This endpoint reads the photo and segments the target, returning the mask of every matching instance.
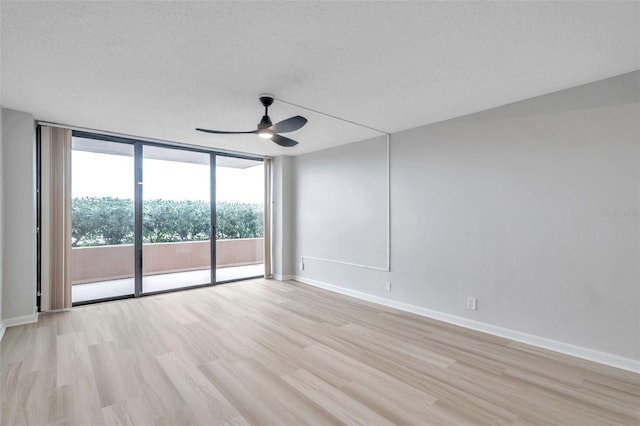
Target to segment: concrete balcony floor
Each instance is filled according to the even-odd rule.
[[[134,291],[134,279],[130,278],[120,279],[72,285],[72,302],[75,303],[132,295]],[[203,270],[143,276],[143,293],[149,293],[158,292],[210,283],[210,270]],[[264,264],[256,264],[231,267],[217,268],[216,273],[217,282],[221,282],[264,275]]]

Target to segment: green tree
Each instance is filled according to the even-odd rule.
[[[198,201],[177,201],[157,199],[143,202],[143,242],[163,242],[209,240],[210,236],[210,210],[208,202]]]
[[[90,245],[95,239],[98,233],[97,208],[97,203],[95,198],[73,198],[72,203],[72,248],[86,244]]]
[[[264,233],[263,224],[263,212],[262,205],[258,204],[239,203],[231,202],[221,202],[216,204],[216,220],[217,224],[216,233],[216,238],[220,240],[225,239],[252,238],[262,238]]]
[[[101,198],[98,204],[99,214],[98,212],[99,227],[99,231],[104,241],[107,245],[132,244],[134,240],[134,205],[131,200],[112,198]]]
[[[84,198],[73,198],[72,203],[72,247],[83,246],[129,244],[133,242],[134,226],[134,206],[132,201],[128,200],[108,197],[100,198],[88,197]]]
[[[73,247],[82,246],[132,244],[134,240],[134,205],[132,200],[107,197],[101,198],[76,198],[72,200],[72,243]],[[147,243],[209,240],[211,233],[209,202],[200,201],[178,201],[158,199],[143,201],[143,242]],[[258,238],[263,237],[263,209],[261,204],[222,202],[216,204],[217,239]]]

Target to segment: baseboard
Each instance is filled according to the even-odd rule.
[[[34,312],[34,314],[25,316],[10,318],[0,321],[0,342],[1,342],[7,328],[9,327],[22,325],[27,324],[34,323],[38,321],[38,312]]]
[[[34,311],[34,314],[25,316],[4,319],[2,323],[4,329],[5,328],[27,324],[34,323],[38,321],[38,313]]]
[[[534,335],[473,320],[385,298],[296,275],[293,279],[302,283],[334,292],[408,312],[504,338],[587,360],[640,374],[640,361],[619,356]]]
[[[277,280],[282,281],[293,280],[297,278],[293,275],[285,275],[273,274],[273,278]]]

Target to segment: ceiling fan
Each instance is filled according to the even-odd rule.
[[[270,95],[262,95],[258,98],[265,108],[265,113],[258,125],[256,130],[250,131],[224,131],[195,128],[199,131],[216,134],[256,134],[262,138],[269,139],[280,146],[287,147],[293,147],[299,143],[292,139],[280,135],[277,133],[286,133],[298,130],[306,124],[307,119],[298,115],[273,124],[268,114],[268,107],[274,102],[274,97]]]

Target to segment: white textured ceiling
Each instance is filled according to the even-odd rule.
[[[263,91],[289,101],[387,131],[394,132],[482,110],[628,72],[640,68],[640,2],[178,2],[1,2],[1,104],[5,107],[32,112],[37,119],[114,132],[265,155],[295,155],[371,137],[376,133],[277,103],[269,110],[274,122],[300,113],[310,120],[303,130],[287,134],[301,142],[296,148],[286,149],[254,136],[215,136],[194,131],[195,127],[252,131],[263,113],[257,98]]]

